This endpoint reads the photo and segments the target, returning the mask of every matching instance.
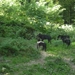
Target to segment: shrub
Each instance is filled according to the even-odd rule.
[[[27,55],[25,56],[32,57],[30,56],[34,57],[37,57],[39,53],[36,48],[35,45],[35,41],[33,40],[26,40],[22,38],[13,39],[11,38],[4,38],[1,43],[0,50],[0,54],[3,55],[9,56],[10,55],[15,55],[23,53],[21,54],[23,55]]]
[[[7,38],[3,39],[3,40],[0,47],[0,51],[1,55],[7,55],[16,54],[19,50],[19,49],[16,43],[16,40],[11,38]]]

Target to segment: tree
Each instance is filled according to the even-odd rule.
[[[46,27],[48,26],[49,28],[55,23],[63,23],[62,15],[59,14],[64,10],[63,8],[62,10],[61,5],[57,4],[55,4],[54,5],[53,0],[31,0],[31,2],[26,2],[29,0],[8,0],[10,1],[6,0],[5,1],[1,0],[3,1],[0,3],[1,10],[0,13],[2,13],[2,15],[0,15],[0,20],[4,22],[6,24],[4,25],[10,26],[10,25],[14,26],[18,26],[25,27],[27,26],[35,28],[37,31],[37,29],[41,31],[46,31]],[[49,23],[49,25],[46,24]]]
[[[65,12],[61,13],[63,14],[64,23],[70,24],[74,23],[75,16],[74,18],[75,14],[75,8],[74,10],[75,6],[75,0],[58,0],[59,2],[63,7],[64,8],[65,8],[67,9],[63,11]]]

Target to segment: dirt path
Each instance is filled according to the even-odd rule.
[[[72,58],[63,58],[64,62],[66,62],[68,65],[69,63],[69,65],[74,72],[75,70],[75,65],[71,62]]]
[[[36,60],[31,61],[28,63],[26,63],[26,65],[30,65],[41,64],[43,65],[46,61],[44,59],[49,56],[55,56],[51,54],[46,53],[48,52],[41,51],[41,58],[40,58]],[[64,58],[66,57],[62,58],[65,63],[69,64],[69,65],[74,72],[75,70],[75,65],[71,62],[72,58]]]
[[[47,52],[41,51],[40,50],[41,54],[41,57],[40,58],[35,60],[31,60],[31,61],[27,63],[23,63],[22,65],[27,66],[35,65],[39,64],[43,65],[46,61],[44,60],[45,58],[51,56],[55,56],[52,54],[48,54]],[[75,70],[75,65],[70,61],[73,59],[69,58],[64,58],[66,57],[62,58],[65,63],[69,64],[69,65],[74,72]],[[16,65],[19,66],[21,65]]]
[[[31,60],[30,62],[21,64],[21,65],[26,66],[36,65],[39,64],[43,65],[46,61],[45,60],[46,57],[51,56],[55,56],[51,54],[48,54],[48,53],[44,51],[40,51],[41,55],[41,57],[40,58],[35,60]],[[20,64],[17,64],[17,66],[20,66]]]
[[[49,54],[44,51],[40,51],[41,55],[41,57],[40,58],[35,60],[31,60],[31,61],[25,64],[25,65],[29,65],[27,66],[32,65],[40,64],[43,65],[46,61],[44,59],[49,56],[51,55]]]

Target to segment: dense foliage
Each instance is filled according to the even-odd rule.
[[[33,37],[35,37],[35,31],[46,32],[44,33],[48,33],[53,29],[50,27],[56,23],[61,23],[59,22],[63,23],[62,16],[63,15],[58,15],[65,9],[61,9],[61,6],[58,4],[54,4],[52,0],[50,1],[45,1],[41,0],[37,1],[33,0],[34,1],[29,2],[26,0],[25,1],[19,0],[4,0],[6,1],[1,0],[0,7],[1,7],[0,10],[1,10],[0,13],[0,33],[1,31],[0,36],[3,37],[4,37],[3,42],[2,40],[1,38],[2,43],[1,41],[0,52],[2,54],[7,54],[7,56],[10,52],[10,54],[12,53],[16,53],[16,51],[23,50],[17,47],[20,45],[21,41],[17,39],[19,38],[17,37],[21,37],[21,39],[24,38],[24,39],[28,39],[28,40],[32,38]],[[21,45],[23,46],[23,41]],[[16,43],[16,44],[13,43],[17,42]]]
[[[18,48],[18,45],[20,45],[21,42],[23,47],[23,43],[27,41],[24,40],[29,40],[33,38],[36,38],[36,36],[39,32],[44,33],[51,35],[52,38],[56,39],[59,33],[60,34],[69,34],[72,38],[73,36],[73,40],[72,40],[73,42],[74,38],[73,34],[75,34],[73,31],[75,29],[71,26],[66,25],[63,25],[65,19],[61,19],[66,15],[62,15],[63,11],[65,11],[65,7],[63,6],[67,6],[68,8],[67,4],[69,3],[65,4],[62,4],[62,6],[57,2],[59,1],[55,2],[52,0],[48,1],[50,0],[4,0],[6,1],[2,0],[1,0],[0,5],[0,32],[1,32],[0,35],[1,38],[0,39],[1,44],[0,47],[0,53],[3,54],[8,55],[12,53],[14,54],[15,53],[23,49]],[[27,46],[31,43],[27,44],[26,42]],[[17,44],[13,44],[16,42]],[[21,40],[17,39],[20,38]],[[23,40],[23,42],[20,41]],[[71,6],[71,1],[70,4]],[[68,21],[67,18],[66,20]]]
[[[63,14],[63,18],[65,22],[63,23],[67,24],[71,24],[75,23],[75,12],[74,14],[75,10],[75,0],[68,0],[70,1],[66,0],[58,0],[59,2],[62,6],[63,7],[66,9],[62,14]]]
[[[75,75],[75,54],[75,26],[74,28],[75,20],[75,0],[0,0],[0,75],[51,75],[61,75],[62,72],[62,75]],[[52,39],[51,38],[51,43],[47,43],[49,42],[46,40],[43,41],[47,44],[47,48],[46,52],[41,50],[41,48],[37,49],[37,44],[36,46],[37,40],[37,34],[40,33],[41,33],[50,35]],[[69,46],[66,45],[68,44],[63,43],[61,39],[57,40],[58,35],[67,35],[71,38],[68,39],[71,41],[71,45]]]

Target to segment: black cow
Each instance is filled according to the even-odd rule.
[[[38,40],[37,45],[37,49],[42,46],[42,50],[45,50],[46,52],[46,43],[42,41]]]
[[[64,43],[65,43],[69,46],[71,42],[70,39],[69,35],[58,35],[57,39],[61,39],[63,42]]]
[[[64,38],[70,39],[69,35],[58,35],[57,39],[66,39]]]
[[[69,46],[71,43],[70,39],[68,38],[66,38],[62,40],[63,42],[64,43],[65,43]]]
[[[44,41],[43,40],[47,39],[49,43],[50,42],[51,44],[51,36],[43,34],[38,34],[37,36],[40,40]]]

